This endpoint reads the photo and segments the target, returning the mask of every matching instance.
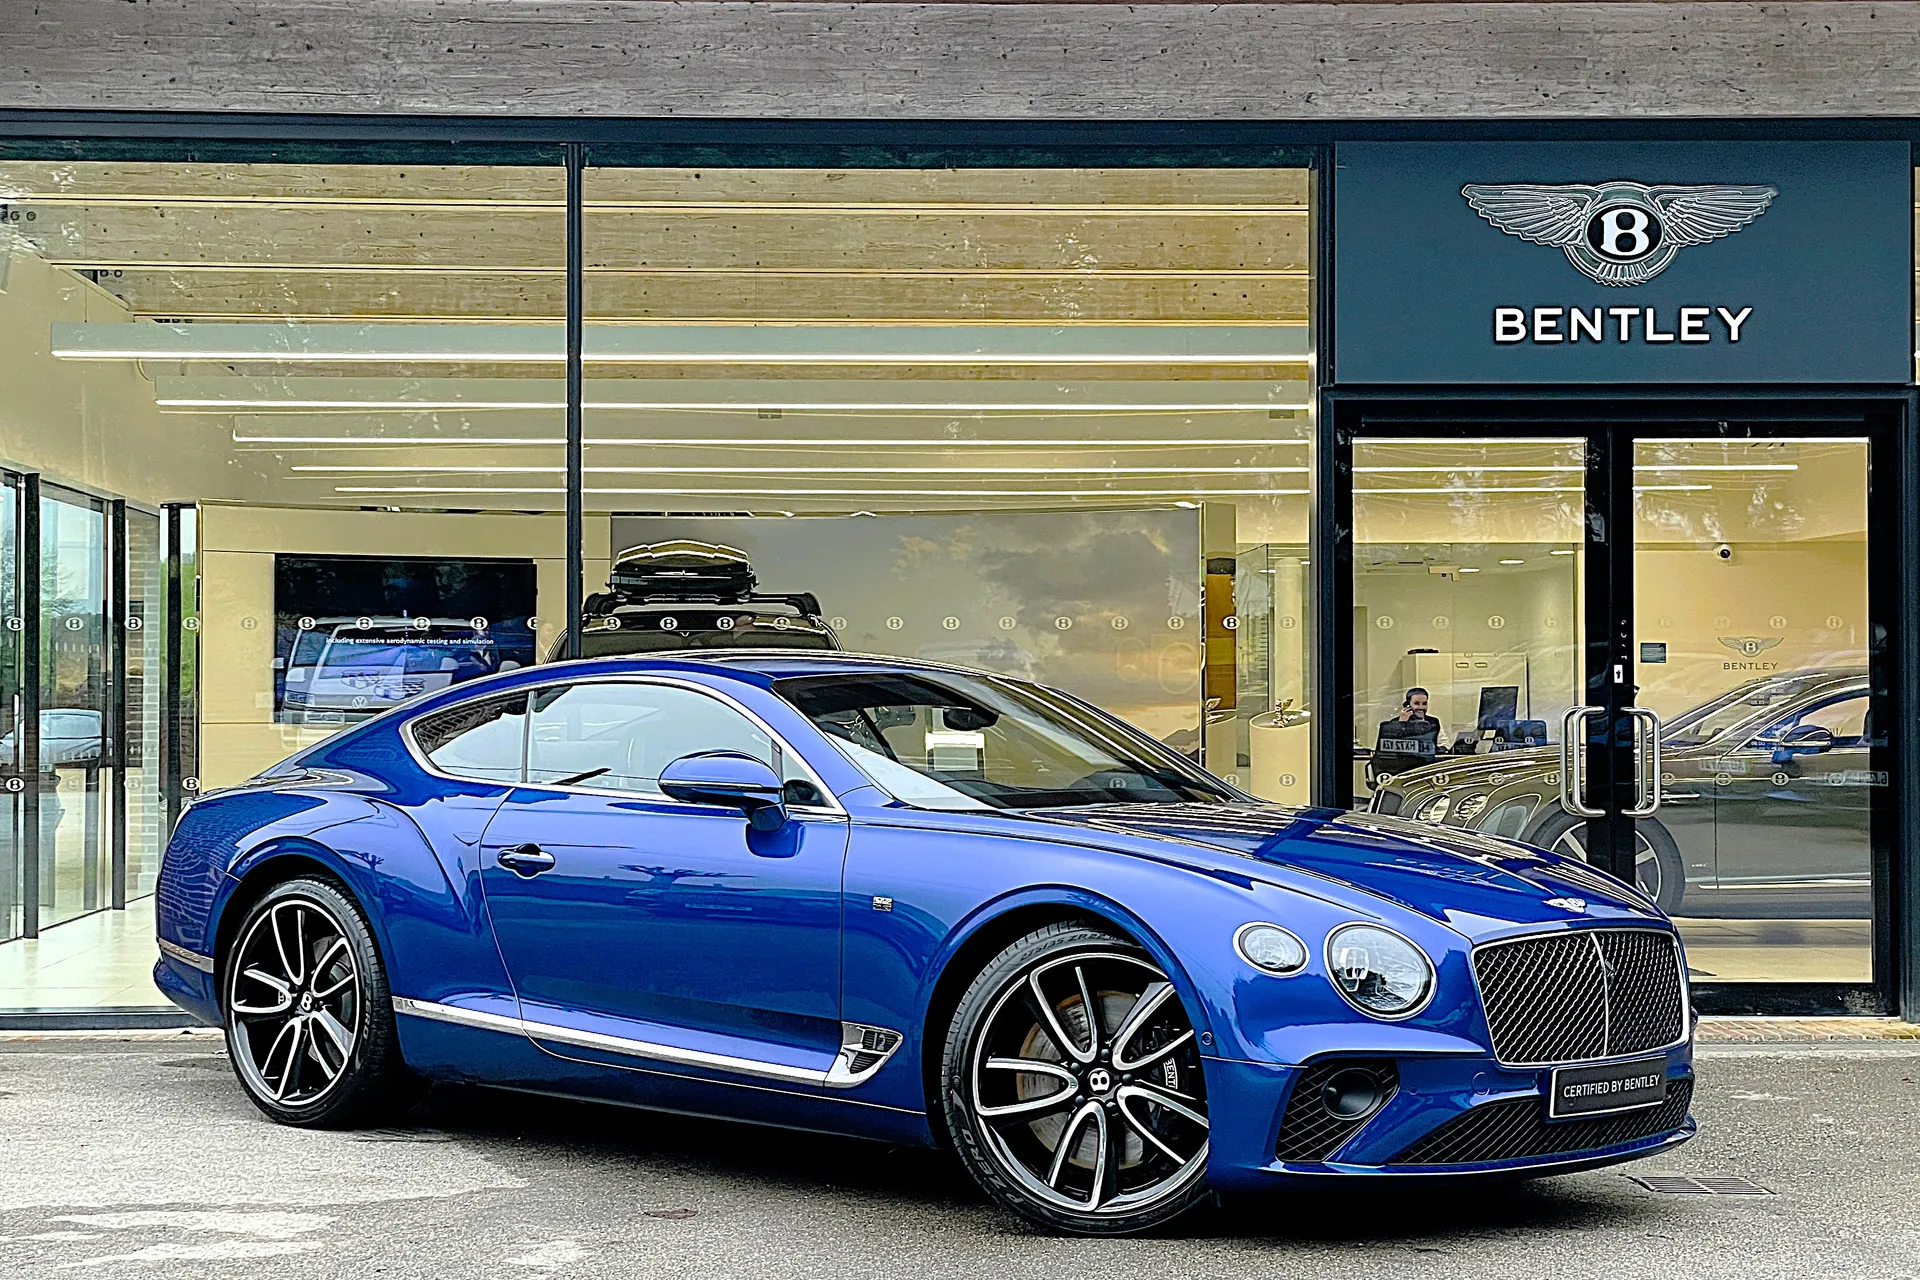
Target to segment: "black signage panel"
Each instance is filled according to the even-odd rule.
[[[1334,302],[1339,383],[1907,383],[1914,372],[1912,160],[1906,142],[1715,143],[1359,143],[1336,148]]]

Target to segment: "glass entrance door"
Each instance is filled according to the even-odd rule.
[[[1865,983],[1873,979],[1873,816],[1888,779],[1881,761],[1890,716],[1876,716],[1871,647],[1869,501],[1871,442],[1865,435],[1715,434],[1642,437],[1636,441],[1633,563],[1636,703],[1661,726],[1660,787],[1636,834],[1671,886],[1665,902],[1686,936],[1691,964],[1701,980]]]
[[[1480,423],[1361,420],[1341,450],[1351,502],[1350,777],[1356,806],[1553,847],[1636,882],[1679,922],[1698,981],[1856,986],[1876,980],[1875,833],[1889,831],[1888,696],[1873,674],[1875,548],[1868,537],[1872,438],[1864,422],[1749,425],[1719,421]]]

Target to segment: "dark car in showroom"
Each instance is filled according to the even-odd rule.
[[[771,593],[759,591],[757,577],[745,552],[720,544],[684,538],[633,546],[616,554],[609,578],[609,591],[589,596],[584,603],[579,656],[587,658],[641,655],[675,650],[761,648],[836,650],[842,648],[833,629],[822,619],[819,602],[812,593]],[[549,663],[567,656],[568,636],[564,630],[546,655]]]
[[[1883,781],[1869,763],[1873,740],[1867,672],[1854,667],[1781,672],[1746,682],[1664,722],[1661,733],[1662,774],[1657,814],[1635,822],[1638,883],[1666,912],[1720,916],[1865,918],[1872,912],[1868,828],[1873,788]],[[1561,808],[1559,745],[1470,756],[1448,756],[1380,781],[1371,811],[1512,838],[1584,859],[1585,821]]]

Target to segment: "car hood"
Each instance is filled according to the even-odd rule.
[[[1391,903],[1446,924],[1472,939],[1490,936],[1521,926],[1592,919],[1663,919],[1636,891],[1580,862],[1499,838],[1395,818],[1331,810],[1248,804],[1118,804],[1027,812],[1027,820],[1051,826],[1150,839],[1167,852],[1215,872],[1249,874],[1377,914],[1382,903]]]

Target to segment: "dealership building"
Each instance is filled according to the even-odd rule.
[[[134,961],[83,965],[133,936],[150,952],[151,895],[166,834],[184,806],[419,692],[568,654],[622,626],[615,569],[673,552],[744,562],[773,610],[651,607],[623,619],[638,648],[740,644],[747,623],[813,644],[977,666],[1066,687],[1273,802],[1359,807],[1551,845],[1648,884],[1680,923],[1705,1011],[1920,1015],[1920,455],[1916,455],[1915,148],[1920,129],[1920,3],[909,4],[44,0],[0,13],[11,90],[0,123],[0,1004],[13,1015],[155,1004]]]

